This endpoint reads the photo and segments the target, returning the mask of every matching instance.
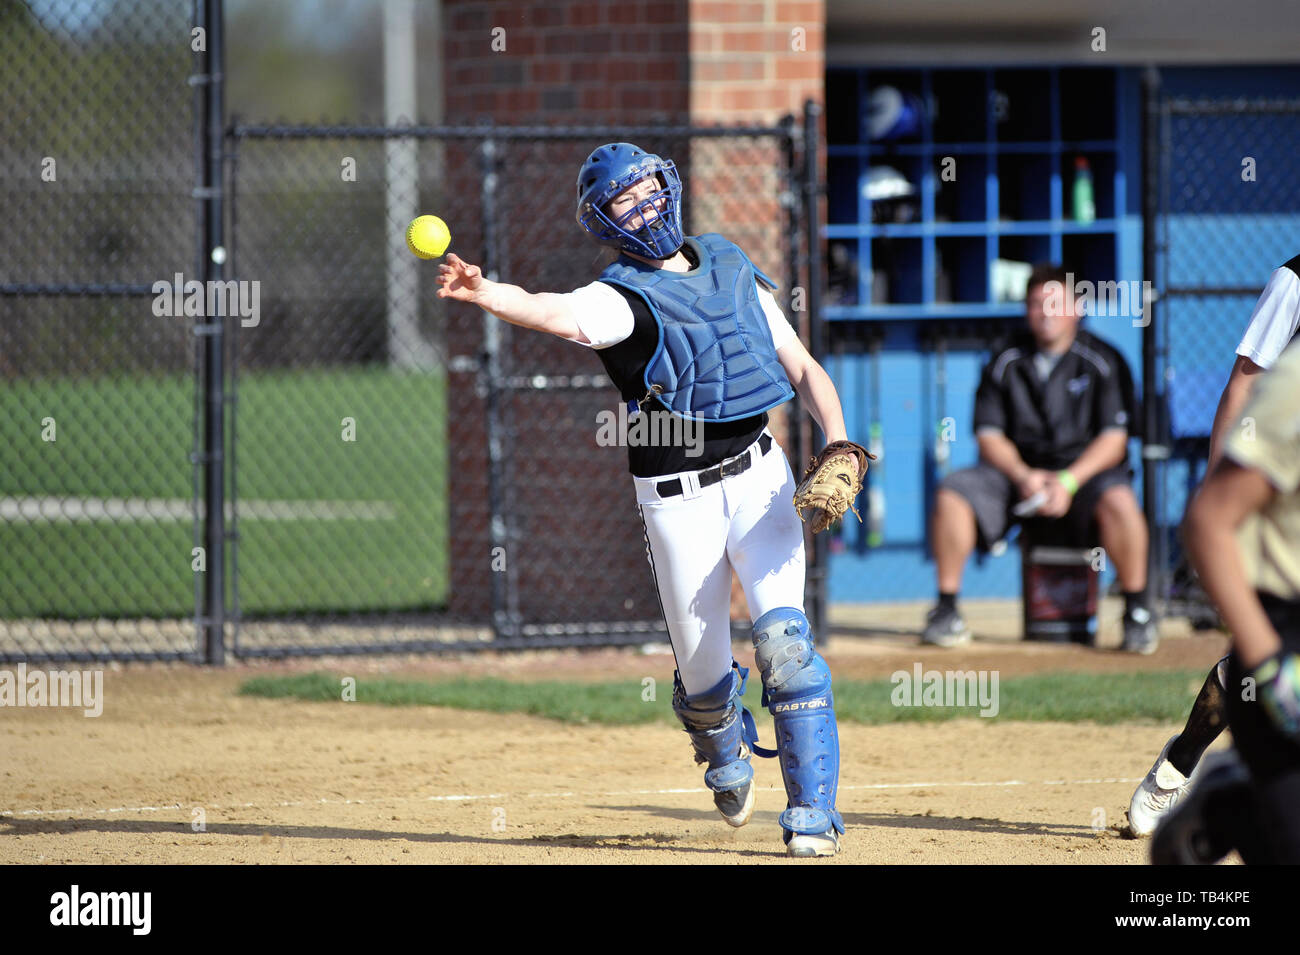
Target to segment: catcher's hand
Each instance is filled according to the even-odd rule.
[[[439,265],[439,281],[441,285],[436,294],[441,298],[449,298],[472,303],[476,294],[482,287],[485,281],[480,268],[465,262],[453,253],[448,253],[444,262]]]
[[[875,460],[875,456],[858,444],[845,440],[830,443],[811,462],[796,490],[793,501],[801,520],[807,521],[803,513],[806,507],[814,512],[810,525],[814,534],[824,530],[851,509],[861,522],[861,517],[853,506],[853,501],[862,488],[862,480],[867,471],[869,460]]]

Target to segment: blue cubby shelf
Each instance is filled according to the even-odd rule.
[[[928,155],[956,155],[1010,153],[1030,153],[1060,151],[1089,152],[1115,152],[1120,146],[1115,140],[1082,140],[1074,141],[1062,140],[1054,142],[973,142],[872,144],[828,145],[827,154],[834,157],[884,155],[923,156]]]
[[[915,305],[895,304],[876,306],[830,306],[823,309],[823,316],[827,319],[884,319],[909,320],[971,318],[992,318],[1013,319],[1023,314],[1023,306],[1019,303],[945,303],[919,308]]]
[[[989,275],[996,260],[1031,254],[1060,261],[1070,250],[1078,253],[1081,277],[1098,281],[1115,278],[1131,157],[1121,134],[1123,124],[1137,120],[1124,115],[1121,70],[1083,67],[873,69],[832,69],[828,78],[828,110],[843,110],[853,118],[828,125],[831,215],[824,237],[836,245],[835,258],[850,265],[833,276],[828,303],[836,320],[895,318],[894,305],[921,306],[912,317],[924,318],[927,311],[950,313],[952,303],[999,306]],[[906,141],[871,142],[862,120],[870,92],[878,85],[891,85],[927,104],[919,130]],[[911,221],[873,221],[873,201],[865,195],[868,173],[876,166],[892,167],[911,183],[915,196],[903,205]],[[1086,159],[1093,179],[1095,215],[1092,221],[1077,221],[1072,199],[1077,158]],[[1067,249],[1066,237],[1086,237],[1092,248]],[[949,237],[983,238],[984,242],[938,244]],[[1038,244],[1003,241],[1016,236],[1042,236]],[[952,283],[954,270],[968,280]]]
[[[1000,221],[991,223],[971,222],[913,223],[873,225],[827,225],[824,231],[828,239],[847,238],[858,239],[878,237],[927,237],[1004,235],[1065,234],[1086,234],[1109,235],[1117,231],[1117,222],[1112,218],[1085,223],[1057,220]]]
[[[840,389],[849,434],[865,440],[875,424],[884,438],[884,455],[868,475],[879,495],[874,533],[845,521],[832,550],[829,593],[834,601],[921,599],[935,593],[926,527],[935,489],[946,471],[975,463],[978,455],[971,420],[975,390],[993,338],[1020,325],[1024,304],[1000,299],[990,276],[996,259],[1061,262],[1081,280],[1132,281],[1141,279],[1139,74],[1133,69],[1090,67],[918,67],[830,67],[827,72],[827,225],[828,293],[821,313],[830,325],[832,350],[825,364]],[[879,85],[891,86],[927,105],[916,134],[896,142],[870,141],[865,123],[868,96]],[[1001,557],[971,562],[963,587],[968,596],[1013,597],[1020,593],[1015,544]],[[1123,352],[1135,374],[1140,372],[1141,329],[1128,318],[1096,316],[1084,324]],[[877,208],[864,192],[873,166],[892,167],[914,187],[912,197]],[[1072,199],[1076,162],[1085,156],[1093,179],[1095,219],[1076,222]],[[957,436],[945,450],[935,437],[946,421]]]

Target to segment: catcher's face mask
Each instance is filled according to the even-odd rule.
[[[673,163],[628,143],[616,143],[596,148],[580,169],[577,185],[577,222],[602,244],[660,261],[672,256],[684,242],[681,224],[681,183]],[[626,208],[608,209],[610,202],[646,179],[659,187],[634,190],[635,203]]]
[[[615,197],[602,211],[621,230],[635,234],[660,217],[668,201],[659,176],[651,176],[638,181]]]

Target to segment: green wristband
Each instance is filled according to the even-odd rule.
[[[1067,470],[1059,470],[1056,475],[1058,481],[1067,491],[1072,497],[1076,494],[1079,488],[1078,480]]]

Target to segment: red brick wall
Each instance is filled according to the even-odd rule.
[[[556,0],[552,2],[486,2],[482,0],[445,0],[446,122],[472,122],[489,115],[497,122],[599,123],[604,122],[688,122],[689,113],[687,0]],[[504,50],[493,50],[494,39],[504,41]]]
[[[616,123],[704,125],[771,124],[790,112],[799,117],[805,99],[823,100],[824,3],[819,0],[559,0],[553,3],[444,0],[446,124],[474,124],[486,117],[499,124],[596,125]],[[778,192],[771,155],[698,142],[673,154],[688,188],[697,231],[719,231],[741,244],[760,267],[785,281],[785,261],[778,231],[784,228],[785,212],[773,198]],[[486,551],[486,462],[478,444],[463,435],[484,420],[471,375],[453,375],[451,412],[461,429],[452,476],[452,519],[456,532],[484,542],[485,553],[452,563],[452,591],[456,611],[482,614],[490,556]],[[588,485],[608,463],[609,494],[620,502],[629,496],[623,451],[603,448],[600,465],[572,448],[566,457],[529,455],[521,468],[549,486]],[[572,183],[584,151],[567,142],[533,148],[538,175],[558,182],[538,195],[519,221],[572,221]],[[521,580],[526,616],[567,619],[558,602],[593,600],[614,619],[620,615],[619,586],[594,587],[564,597],[537,576],[538,563],[530,559]],[[567,290],[592,278],[576,269],[565,287],[547,262],[560,250],[519,236],[508,252],[508,279],[535,290]],[[518,356],[524,365],[553,373],[588,373],[601,370],[585,351],[549,342]],[[601,569],[610,581],[649,578],[640,536],[621,524],[603,530],[632,539],[627,554]],[[471,194],[481,185],[476,158],[459,145],[448,151],[448,189]],[[482,345],[479,323],[466,317],[448,325],[451,354],[476,354]],[[659,616],[639,598],[625,613],[639,619]],[[739,586],[733,587],[733,618],[747,617]],[[785,444],[785,415],[773,415],[773,433]],[[574,151],[563,171],[552,152]],[[582,525],[570,522],[552,530],[582,533]],[[792,467],[799,473],[802,455],[790,448]],[[536,516],[520,529],[537,532]],[[572,261],[585,267],[590,257],[577,254]],[[516,347],[527,332],[514,332]]]
[[[824,0],[556,0],[552,3],[481,0],[444,0],[446,117],[450,124],[490,116],[498,122],[579,121],[584,124],[613,121],[722,122],[772,122],[788,111],[798,114],[806,97],[821,100],[824,69]]]
[[[691,115],[694,121],[747,122],[773,122],[786,113],[800,114],[805,98],[823,99],[825,4],[820,0],[690,0]]]

